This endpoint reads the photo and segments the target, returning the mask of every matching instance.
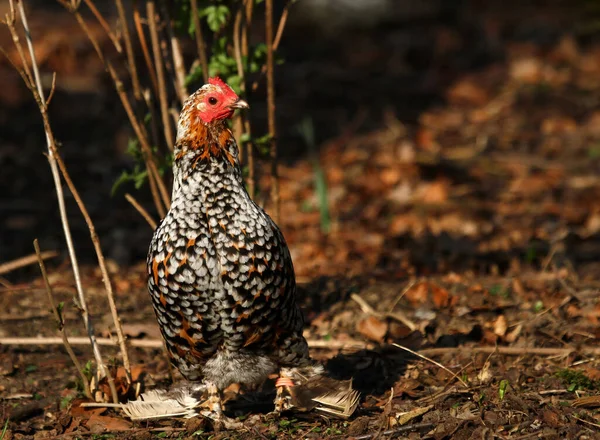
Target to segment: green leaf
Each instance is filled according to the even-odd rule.
[[[121,175],[117,179],[114,183],[111,189],[111,197],[114,196],[117,190],[121,185],[125,183],[133,180],[133,178],[127,171],[123,171]]]
[[[229,8],[224,5],[213,5],[205,8],[201,14],[206,16],[207,23],[210,29],[215,33],[219,31],[224,25],[226,23],[229,16]]]
[[[192,66],[191,70],[190,71],[186,77],[184,81],[185,85],[188,86],[193,83],[195,83],[203,80],[203,73],[202,68],[199,63],[197,64]]]
[[[509,382],[506,380],[501,380],[500,384],[499,385],[499,399],[502,401],[504,399]]]

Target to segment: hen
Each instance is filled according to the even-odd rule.
[[[291,406],[292,396],[284,395],[293,381],[294,374],[312,377],[323,369],[309,358],[307,343],[303,336],[303,318],[295,298],[296,285],[291,257],[281,231],[266,213],[251,200],[244,186],[236,142],[226,123],[236,109],[248,109],[248,104],[239,98],[231,88],[217,77],[212,79],[187,99],[180,115],[174,152],[174,183],[171,208],[156,230],[151,243],[147,260],[149,289],[158,321],[172,362],[187,380],[202,382],[209,394],[203,414],[221,423],[226,419],[222,413],[221,391],[231,384],[254,385],[262,383],[269,375],[279,370],[283,381],[279,383],[275,410],[281,410]]]

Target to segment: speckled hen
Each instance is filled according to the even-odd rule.
[[[237,144],[226,123],[236,109],[248,108],[247,103],[239,98],[230,87],[218,78],[213,78],[186,100],[180,116],[174,153],[174,184],[171,208],[155,232],[148,255],[148,285],[159,324],[172,361],[187,380],[204,382],[209,393],[206,415],[222,421],[220,391],[232,383],[251,385],[262,383],[270,373],[287,368],[320,369],[309,359],[307,343],[302,335],[303,319],[295,299],[296,285],[291,257],[282,233],[265,211],[255,204],[245,189],[239,162]],[[283,409],[285,405],[280,386],[276,408]]]

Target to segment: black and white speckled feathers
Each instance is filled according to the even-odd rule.
[[[238,148],[224,118],[205,121],[202,112],[208,94],[219,94],[219,85],[207,84],[191,96],[185,104],[179,120],[174,165],[174,185],[171,208],[155,232],[148,255],[148,285],[159,324],[173,363],[188,380],[203,379],[215,383],[220,390],[232,383],[257,384],[280,367],[304,366],[310,363],[307,345],[302,335],[303,319],[295,300],[295,277],[290,253],[279,229],[267,214],[251,200],[244,187],[238,157]]]

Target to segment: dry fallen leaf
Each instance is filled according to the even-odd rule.
[[[385,335],[387,331],[387,324],[384,322],[373,316],[370,316],[364,319],[363,319],[358,322],[356,327],[357,331],[367,338],[374,341],[378,342],[382,342]]]
[[[506,334],[507,328],[507,321],[505,316],[504,315],[500,315],[494,322],[493,326],[493,330],[496,335],[502,337]]]

